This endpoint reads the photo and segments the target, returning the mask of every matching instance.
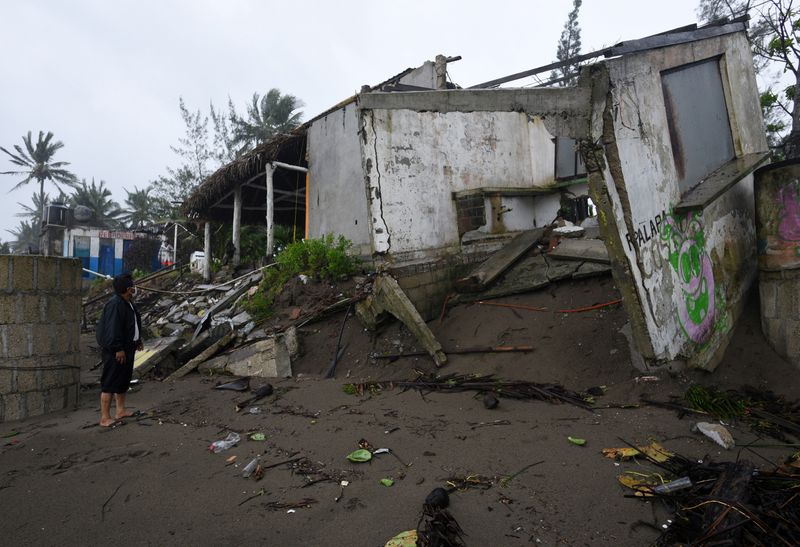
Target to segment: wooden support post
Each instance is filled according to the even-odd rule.
[[[267,246],[266,253],[267,257],[272,257],[274,250],[274,201],[273,178],[273,174],[275,170],[275,166],[272,164],[267,164],[265,169],[266,173],[266,193],[267,191],[266,202],[267,211],[266,213],[267,235]]]
[[[232,229],[232,240],[234,247],[234,253],[232,259],[234,268],[239,266],[241,254],[241,225],[242,203],[242,190],[241,186],[237,186],[234,190],[233,224]]]
[[[212,259],[211,248],[211,226],[210,222],[206,222],[204,226],[204,254],[205,260],[203,270],[203,277],[206,282],[211,281],[211,263]]]
[[[178,224],[179,223],[175,222],[174,228],[174,232],[173,255],[173,263],[177,265],[177,261],[178,239]]]

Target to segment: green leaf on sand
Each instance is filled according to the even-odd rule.
[[[380,480],[380,483],[384,486],[389,487],[393,486],[394,482],[392,479],[388,478],[384,478]]]
[[[372,454],[369,450],[363,449],[359,449],[352,452],[346,458],[352,462],[359,463],[366,462],[372,460]]]
[[[570,436],[568,436],[568,441],[575,445],[582,446],[586,444],[586,440],[585,439],[577,438]]]

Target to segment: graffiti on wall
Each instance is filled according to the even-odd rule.
[[[800,182],[794,181],[760,185],[757,197],[759,239],[758,244],[759,263],[762,268],[769,270],[790,269],[800,267]]]
[[[713,270],[713,263],[705,248],[705,235],[701,217],[690,213],[686,215],[669,215],[664,220],[660,236],[668,255],[668,260],[672,268],[677,275],[678,285],[675,290],[677,299],[676,306],[676,315],[683,330],[689,339],[698,344],[703,344],[709,340],[715,329],[717,316],[717,307],[723,303],[718,301],[722,291],[717,291]]]

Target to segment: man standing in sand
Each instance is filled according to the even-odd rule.
[[[96,339],[101,348],[103,368],[101,379],[101,395],[100,402],[101,410],[100,425],[104,427],[112,426],[118,420],[133,415],[125,407],[125,398],[132,376],[135,351],[144,349],[141,337],[141,318],[132,301],[136,291],[131,274],[123,274],[113,279],[113,287],[115,294],[106,304],[96,329]],[[110,412],[112,394],[115,401],[116,419],[112,419]]]

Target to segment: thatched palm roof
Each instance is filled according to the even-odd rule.
[[[230,220],[230,212],[213,207],[232,192],[236,186],[244,184],[265,171],[266,163],[277,161],[300,166],[306,166],[305,150],[307,126],[304,125],[287,134],[281,134],[249,151],[230,163],[223,166],[203,181],[189,197],[183,207],[183,211],[188,217],[210,220]],[[274,185],[280,186],[283,178],[280,170],[275,173]],[[247,196],[243,196],[247,204]]]

